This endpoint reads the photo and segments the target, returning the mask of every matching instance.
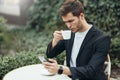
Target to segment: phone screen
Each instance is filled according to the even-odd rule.
[[[43,57],[45,56],[38,56],[39,60],[42,62],[48,61]]]

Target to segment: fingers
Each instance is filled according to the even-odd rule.
[[[60,31],[55,31],[53,34],[54,37],[57,38],[61,38],[62,36],[62,32]]]
[[[54,33],[61,35],[63,33],[60,31],[55,31]]]
[[[49,59],[50,62],[43,62],[44,67],[49,71],[49,72],[54,73],[56,74],[58,71],[59,65],[58,67],[57,61],[53,59]],[[50,63],[51,62],[53,63]]]
[[[57,63],[57,61],[53,59],[48,59],[48,61],[50,61],[52,63]]]
[[[43,62],[42,64],[46,66],[51,66],[53,65],[49,62]]]
[[[52,65],[57,64],[57,61],[53,59],[48,59],[48,61],[44,62],[43,61],[43,65],[50,66],[54,66]]]
[[[47,67],[53,66],[57,64],[57,61],[53,59],[48,59],[48,61],[41,63],[45,66],[49,66]]]
[[[63,40],[62,32],[60,31],[55,31],[53,34],[54,38],[53,39],[53,46],[52,44],[53,48],[60,40]]]
[[[53,34],[54,37],[52,41],[52,48],[54,48],[60,40],[63,40],[62,31],[55,31]]]

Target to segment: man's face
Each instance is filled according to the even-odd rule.
[[[82,25],[82,21],[81,23],[80,17],[75,16],[71,13],[66,14],[68,15],[62,16],[63,22],[65,22],[65,23],[69,29],[73,32],[77,32],[81,30],[83,26]]]

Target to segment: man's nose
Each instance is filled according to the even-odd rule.
[[[70,28],[71,28],[72,24],[70,23],[66,23],[67,27]]]

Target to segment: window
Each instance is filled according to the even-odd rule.
[[[11,15],[19,16],[20,14],[20,10],[19,1],[21,0],[0,0],[0,13]]]
[[[4,0],[4,4],[7,5],[13,5],[14,6],[15,5],[19,5],[19,0]]]

